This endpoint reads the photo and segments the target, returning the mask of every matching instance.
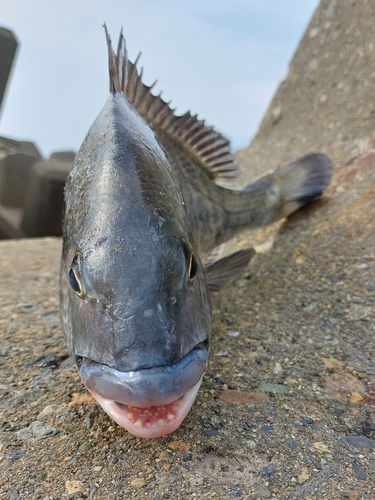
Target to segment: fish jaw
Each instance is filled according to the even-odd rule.
[[[189,412],[193,404],[202,381],[202,378],[197,384],[190,389],[179,399],[166,405],[162,405],[139,408],[109,400],[100,395],[90,388],[88,390],[108,415],[120,426],[135,436],[143,438],[157,438],[174,432],[181,424]]]
[[[134,435],[147,438],[159,437],[173,432],[178,428],[189,412],[197,394],[207,367],[208,357],[208,346],[204,343],[200,343],[175,364],[133,371],[122,372],[114,368],[87,358],[77,359],[77,364],[81,378],[86,387],[109,416],[119,425]]]

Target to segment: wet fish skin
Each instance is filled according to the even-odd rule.
[[[251,249],[234,254],[204,269],[200,257],[246,228],[264,225],[289,214],[311,198],[320,194],[330,181],[332,170],[330,160],[323,154],[310,154],[239,190],[231,190],[216,184],[213,179],[231,177],[234,168],[224,139],[190,115],[175,117],[168,106],[143,85],[134,65],[128,61],[121,35],[117,55],[113,53],[108,35],[111,95],[90,130],[76,158],[74,167],[66,186],[60,285],[60,302],[62,325],[69,350],[74,357],[83,382],[110,416],[133,434],[144,437],[157,437],[174,431],[186,416],[194,400],[207,365],[211,328],[209,290],[218,289],[244,268],[254,253]]]
[[[61,280],[61,299],[63,320],[69,349],[77,356],[99,361],[120,371],[131,371],[174,364],[201,342],[208,342],[211,318],[208,294],[201,264],[194,279],[194,288],[187,284],[187,266],[184,246],[198,255],[185,213],[177,179],[153,133],[122,95],[114,94],[108,100],[106,105],[91,129],[77,157],[74,170],[64,191],[66,200]],[[78,300],[69,283],[70,264],[78,257],[79,276],[85,291],[85,300]],[[202,315],[192,315],[189,311],[199,309]],[[176,334],[188,330],[190,335]]]

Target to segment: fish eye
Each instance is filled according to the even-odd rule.
[[[196,259],[194,255],[191,253],[190,255],[188,267],[188,281],[190,285],[197,273],[198,269],[198,264]]]
[[[196,258],[190,248],[190,247],[184,238],[182,241],[182,245],[184,253],[186,259],[187,269],[188,284],[192,284],[195,277],[198,271],[198,262]]]
[[[76,256],[73,260],[72,266],[69,272],[69,281],[72,288],[75,293],[82,299],[85,297],[85,293],[83,289],[79,274],[76,268],[77,264],[78,256]]]

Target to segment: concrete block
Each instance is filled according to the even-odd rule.
[[[22,154],[12,154],[0,160],[0,204],[4,206],[13,207],[22,207],[25,201],[25,196],[30,177],[30,174],[33,164],[38,161],[37,158]]]
[[[75,158],[76,154],[74,151],[59,151],[52,153],[50,157],[50,160],[58,160],[69,161],[73,162]]]
[[[0,27],[0,110],[7,85],[9,78],[15,55],[17,48],[17,42],[13,33],[9,30]]]
[[[73,166],[73,161],[64,161],[56,159],[37,162],[33,167],[27,192],[21,226],[21,230],[30,237],[49,236],[60,236],[64,194],[63,193],[66,180]]]
[[[26,191],[30,176],[30,172],[33,164],[37,161],[41,159],[40,153],[32,142],[22,141],[18,141],[11,139],[0,137],[0,205],[10,207],[23,207]]]
[[[0,159],[10,155],[18,153],[27,155],[32,156],[38,159],[42,159],[41,155],[34,143],[30,141],[19,141],[12,139],[6,137],[0,136]]]

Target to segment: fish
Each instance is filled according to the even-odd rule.
[[[119,425],[135,436],[153,439],[174,432],[188,415],[207,369],[211,335],[211,315],[210,294],[221,289],[245,269],[255,252],[251,247],[212,261],[209,257],[215,249],[246,229],[260,227],[286,217],[310,200],[320,196],[330,182],[333,169],[331,161],[324,153],[310,153],[264,176],[241,189],[234,186],[239,174],[239,168],[230,149],[229,141],[213,128],[189,112],[179,116],[161,96],[153,93],[154,85],[148,86],[143,83],[143,70],[129,60],[122,31],[115,51],[105,25],[108,50],[109,84],[110,95],[90,129],[75,159],[73,169],[66,183],[60,280],[60,315],[67,346],[84,385],[107,414]]]

